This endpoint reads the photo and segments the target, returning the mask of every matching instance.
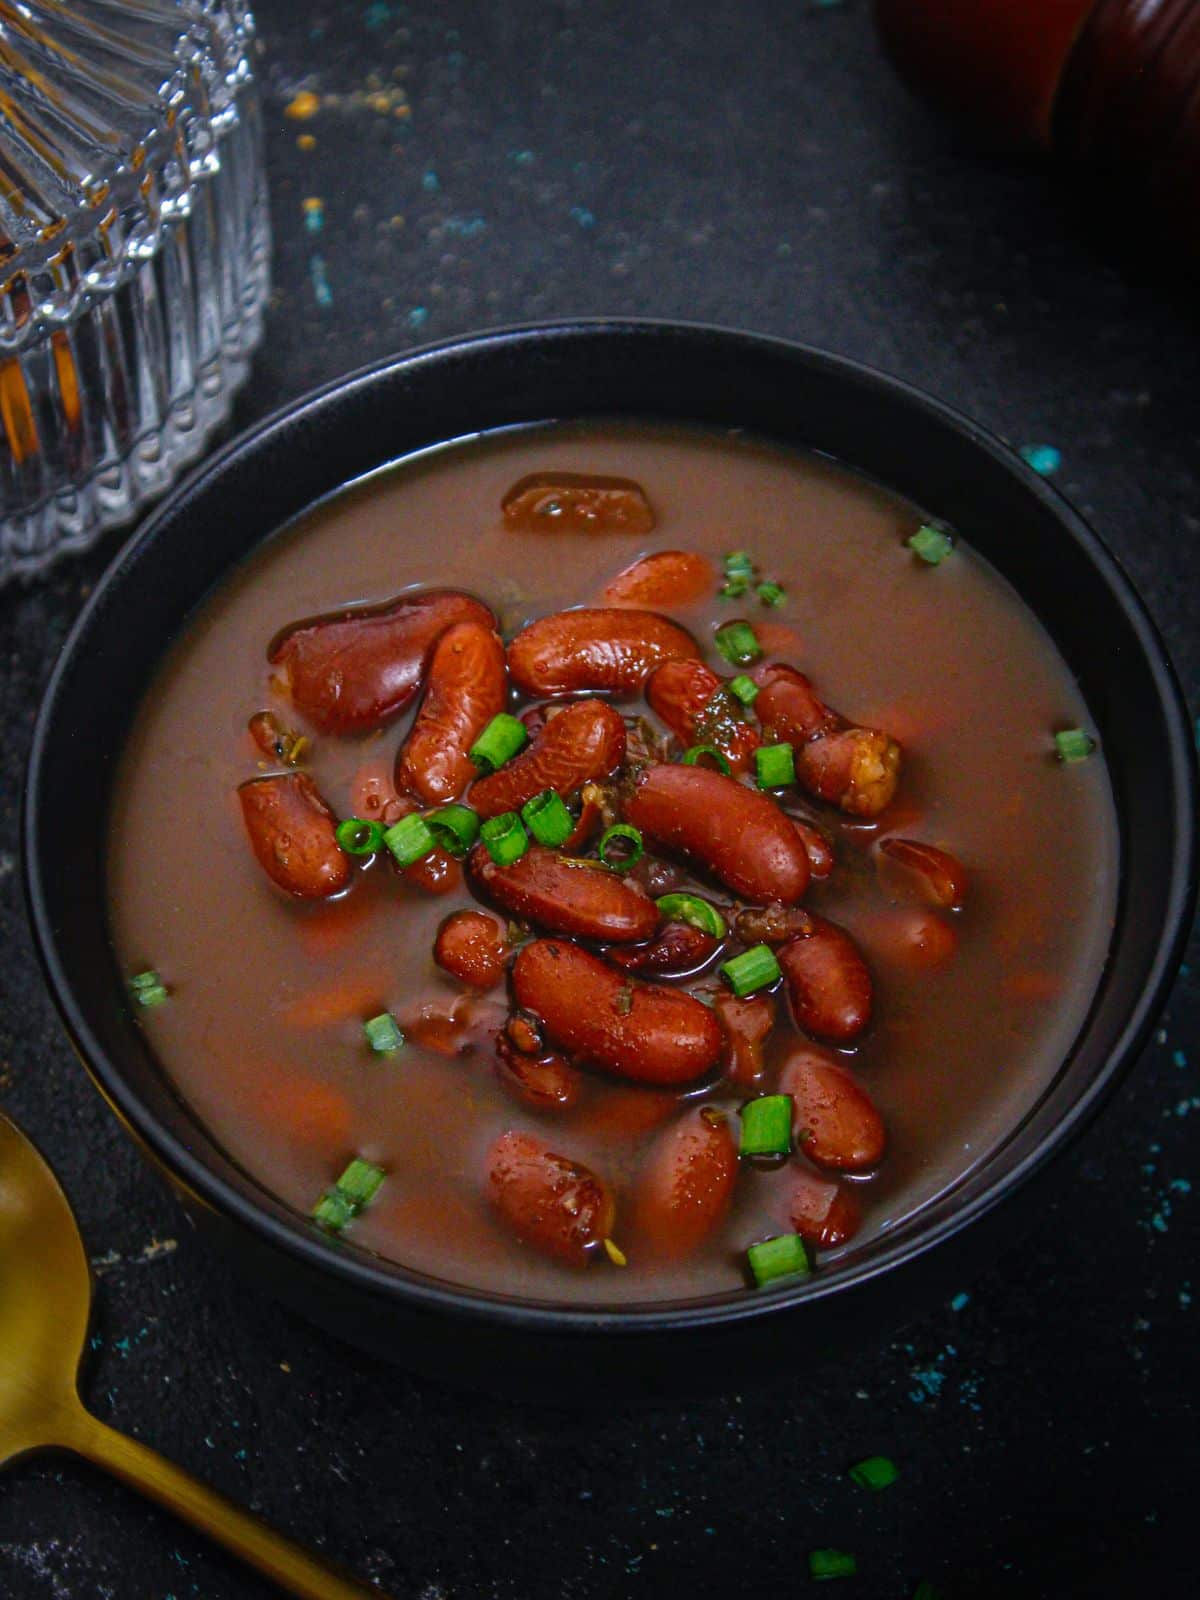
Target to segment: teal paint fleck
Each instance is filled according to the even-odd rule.
[[[410,309],[406,318],[409,326],[414,329],[419,329],[429,320],[429,310],[423,306],[417,306]]]
[[[595,223],[595,216],[588,208],[576,205],[570,208],[570,217],[582,228],[591,228]]]
[[[1170,1181],[1169,1188],[1176,1193],[1186,1195],[1191,1193],[1192,1186],[1190,1181],[1184,1178],[1176,1178]]]
[[[1192,1296],[1190,1283],[1186,1283],[1178,1292],[1178,1301],[1181,1308],[1185,1310],[1190,1308],[1192,1304]]]
[[[423,190],[430,193],[438,192],[441,186],[437,173],[432,169],[428,169],[424,174],[421,181]]]
[[[1062,459],[1060,451],[1052,445],[1044,444],[1025,444],[1020,449],[1020,456],[1034,471],[1043,476],[1051,476],[1061,467]]]
[[[970,1295],[966,1292],[960,1292],[953,1297],[950,1303],[950,1309],[956,1312],[961,1312],[970,1301]]]
[[[522,149],[509,151],[509,158],[514,164],[523,166],[533,164],[536,158],[534,152],[528,149]]]
[[[911,1391],[908,1398],[915,1403],[922,1403],[928,1398],[937,1398],[945,1384],[945,1374],[934,1367],[913,1369],[911,1376],[919,1386]]]
[[[313,287],[314,297],[318,306],[325,308],[333,304],[333,294],[329,284],[323,259],[320,255],[314,255],[309,259],[310,277]]]
[[[391,19],[391,7],[383,0],[375,0],[375,3],[368,6],[364,14],[365,27],[373,31],[377,31],[386,25]]]
[[[247,1456],[247,1452],[245,1448],[243,1448],[234,1453],[234,1460],[241,1462],[246,1460]]]
[[[487,226],[485,219],[477,215],[465,217],[451,217],[446,219],[443,225],[444,231],[451,235],[464,238],[473,238],[485,231]]]
[[[1174,1064],[1177,1068],[1184,1069],[1188,1066],[1188,1060],[1185,1052],[1181,1049],[1175,1051],[1173,1055],[1173,1060]]]
[[[303,207],[305,231],[316,235],[322,231],[324,224],[324,205],[320,199],[314,197],[305,201]]]

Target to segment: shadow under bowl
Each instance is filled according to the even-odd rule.
[[[25,875],[30,912],[46,977],[73,1042],[108,1104],[229,1257],[291,1307],[351,1342],[445,1380],[561,1401],[651,1397],[836,1351],[855,1333],[888,1329],[984,1263],[1039,1200],[1040,1179],[1113,1090],[1147,1036],[1180,956],[1195,896],[1195,764],[1189,720],[1157,632],[1113,557],[1067,503],[999,441],[951,409],[895,380],[814,349],[695,325],[585,321],[496,331],[378,363],[299,401],[228,445],[172,494],[118,555],[66,642],[37,720],[24,802]],[[1079,681],[1107,756],[1119,819],[1123,885],[1106,968],[1085,1026],[1051,1087],[997,1148],[948,1192],[822,1276],[765,1293],[740,1292],[644,1309],[556,1308],[462,1289],[326,1240],[231,1161],[175,1094],[134,1021],[109,942],[104,867],[105,828],[117,761],[145,686],[199,604],[254,547],[323,496],[391,460],[451,438],[526,422],[621,415],[748,429],[782,443],[825,452],[962,529],[1036,613]]]

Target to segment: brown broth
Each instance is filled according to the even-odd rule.
[[[788,589],[781,610],[716,600],[671,612],[703,640],[733,614],[795,630],[795,647],[768,652],[804,669],[831,703],[860,723],[885,728],[903,743],[907,765],[888,831],[936,842],[966,862],[972,879],[954,960],[937,972],[909,972],[886,940],[888,923],[917,902],[880,888],[869,849],[876,832],[820,807],[840,863],[830,883],[812,887],[805,904],[840,921],[858,937],[876,977],[876,1021],[851,1061],[884,1113],[891,1144],[878,1175],[855,1188],[867,1215],[861,1234],[827,1263],[905,1219],[982,1160],[1048,1087],[1083,1022],[1108,948],[1118,881],[1117,825],[1103,757],[1064,767],[1053,759],[1049,731],[1090,721],[1077,686],[1043,630],[1001,577],[963,541],[936,570],[916,561],[902,543],[921,518],[908,503],[831,463],[740,436],[638,424],[556,425],[464,441],[395,465],[318,506],[252,558],[205,605],[148,692],[119,768],[108,859],[113,939],[122,970],[158,967],[173,997],[142,1018],[154,1051],[184,1099],[235,1160],[283,1201],[305,1214],[356,1151],[387,1167],[388,1181],[353,1229],[354,1242],[416,1270],[471,1287],[552,1301],[604,1303],[678,1299],[742,1285],[746,1244],[786,1228],[778,1172],[743,1170],[729,1220],[695,1259],[665,1268],[644,1265],[619,1216],[646,1140],[605,1138],[602,1122],[635,1090],[595,1079],[573,1112],[542,1116],[515,1103],[495,1077],[490,1044],[450,1059],[411,1041],[393,1058],[372,1057],[362,1041],[361,1020],[387,1007],[403,1020],[423,1001],[448,1012],[462,991],[430,958],[436,927],[469,893],[427,898],[377,863],[340,903],[293,903],[265,879],[248,848],[234,790],[258,770],[246,719],[269,704],[293,727],[295,714],[269,696],[265,644],[291,620],[429,585],[464,587],[495,608],[507,637],[536,615],[600,599],[607,580],[652,549],[748,550]],[[487,1206],[481,1183],[484,1151],[503,1128],[530,1128],[611,1180],[619,1195],[616,1234],[630,1265],[570,1271],[511,1238]],[[641,482],[659,514],[650,536],[514,534],[502,525],[503,494],[526,473],[558,469],[621,475]],[[317,738],[309,770],[337,814],[351,814],[350,780],[366,757],[391,765],[413,712],[367,740]],[[667,1116],[679,1098],[737,1106],[739,1096],[720,1086],[657,1099]],[[777,1065],[795,1039],[782,999],[769,1059]],[[317,997],[343,993],[343,1011],[323,1022],[305,1021]],[[472,1003],[482,1017],[502,1015],[503,989]]]

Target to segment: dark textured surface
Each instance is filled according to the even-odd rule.
[[[17,792],[36,701],[68,624],[115,542],[33,587],[0,595],[4,739],[0,812],[0,1094],[61,1171],[99,1272],[94,1352],[84,1389],[98,1412],[406,1597],[589,1597],[654,1591],[673,1584],[693,1596],[803,1589],[809,1548],[833,1544],[857,1553],[860,1575],[845,1593],[900,1600],[926,1575],[948,1596],[1121,1595],[1188,1581],[1197,1416],[1197,1199],[1190,1191],[1200,1119],[1198,976],[1185,973],[1133,1083],[1066,1167],[1059,1196],[1028,1245],[894,1338],[889,1330],[809,1381],[804,1373],[754,1396],[731,1371],[722,1396],[670,1411],[575,1417],[453,1395],[343,1351],[243,1288],[199,1246],[91,1090],[62,1039],[28,947],[15,858]],[[876,53],[866,4],[446,3],[433,8],[263,0],[264,75],[278,290],[240,423],[375,355],[483,325],[579,312],[695,316],[817,342],[909,377],[1017,441],[1052,442],[1064,457],[1056,479],[1118,551],[1165,633],[1195,713],[1200,692],[1196,607],[1200,584],[1200,428],[1194,316],[1182,298],[1125,278],[1071,230],[1044,175],[981,160],[907,98]],[[15,1600],[247,1600],[266,1591],[184,1530],[85,1468],[49,1459],[20,1465],[0,1479],[0,1593]],[[847,1482],[845,1464],[875,1450],[896,1457],[902,1481],[878,1497]],[[301,87],[321,98],[310,121],[286,120],[283,109]]]

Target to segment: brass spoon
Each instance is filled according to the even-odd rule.
[[[304,1550],[146,1446],[109,1428],[86,1411],[77,1393],[78,1373],[90,1318],[91,1276],[78,1227],[62,1189],[34,1145],[0,1112],[0,1466],[43,1449],[64,1449],[92,1461],[216,1540],[281,1587],[304,1600],[387,1600],[379,1589],[367,1587]]]

